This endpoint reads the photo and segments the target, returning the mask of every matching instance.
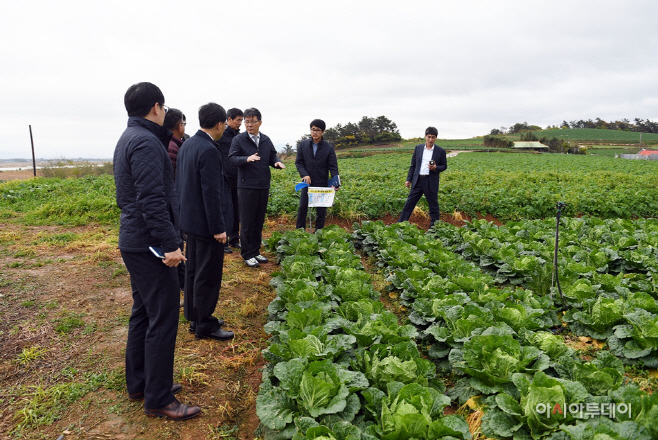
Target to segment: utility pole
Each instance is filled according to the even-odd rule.
[[[33,138],[31,126],[30,124],[29,127],[30,135],[32,152],[33,164],[33,172],[35,178],[36,176],[36,168],[35,155]]]

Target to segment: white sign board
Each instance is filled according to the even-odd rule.
[[[332,187],[308,187],[308,207],[331,207],[334,201],[335,191]]]

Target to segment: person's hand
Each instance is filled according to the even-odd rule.
[[[281,162],[276,162],[275,164],[275,168],[284,169],[285,169],[285,165]]]
[[[302,181],[309,185],[311,184],[311,180],[310,176],[304,176],[303,178],[302,176]]]
[[[339,189],[339,187],[336,187],[332,185],[332,189],[335,191],[338,191]]]
[[[165,253],[165,259],[162,260],[164,264],[170,267],[175,267],[179,265],[181,261],[186,261],[186,259],[179,248],[172,252]]]
[[[259,157],[258,153],[254,153],[253,155],[249,156],[248,155],[247,162],[250,163],[248,162],[260,161],[260,157]]]
[[[222,233],[213,235],[214,239],[221,243],[226,243],[227,239],[226,231]]]
[[[406,187],[409,188],[411,187],[411,183],[410,181],[406,181],[405,184]]]
[[[429,167],[430,170],[432,171],[436,170],[437,166],[436,164],[430,164]]]

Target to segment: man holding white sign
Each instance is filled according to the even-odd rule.
[[[326,123],[318,118],[310,122],[311,138],[301,142],[297,152],[295,164],[304,183],[313,187],[329,188],[328,177],[330,172],[336,184],[330,186],[337,191],[339,184],[337,160],[333,145],[323,140],[323,134],[326,128]],[[296,225],[296,228],[304,228],[309,205],[309,197],[308,188],[303,188],[301,193]],[[315,226],[316,231],[324,227],[327,207],[317,207],[317,216]]]

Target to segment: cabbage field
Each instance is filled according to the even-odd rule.
[[[312,236],[300,230],[273,235],[268,244],[277,252],[282,268],[272,281],[278,297],[270,304],[266,331],[273,336],[264,356],[270,361],[264,372],[257,407],[264,439],[467,439],[471,438],[577,440],[586,439],[658,439],[658,396],[644,391],[629,376],[628,371],[646,371],[658,367],[658,283],[653,275],[658,271],[658,221],[562,217],[557,265],[563,293],[551,285],[556,219],[514,221],[501,226],[478,220],[460,229],[442,222],[426,233],[407,223],[385,226],[381,221],[356,223],[351,237],[343,230],[332,226]],[[355,249],[363,253],[385,279],[388,292],[402,312],[401,320],[385,307],[372,283],[372,275],[365,270]],[[580,336],[603,348],[585,352],[566,343]],[[443,411],[447,407],[460,408],[456,415]]]
[[[477,218],[476,212],[483,216],[490,214],[501,220],[538,219],[554,216],[556,203],[562,201],[568,204],[564,212],[568,216],[587,215],[608,218],[658,217],[658,163],[650,161],[633,161],[614,158],[552,154],[490,153],[461,153],[448,159],[448,169],[441,174],[439,201],[442,212],[460,211]],[[398,216],[409,192],[404,185],[411,158],[411,152],[401,154],[382,154],[360,158],[340,159],[338,163],[343,185],[329,214],[341,218],[355,220],[380,218],[388,213]],[[270,215],[296,212],[298,201],[293,185],[301,179],[294,166],[288,166],[286,170],[273,172],[273,181],[268,211]],[[424,197],[418,205],[428,210]]]

